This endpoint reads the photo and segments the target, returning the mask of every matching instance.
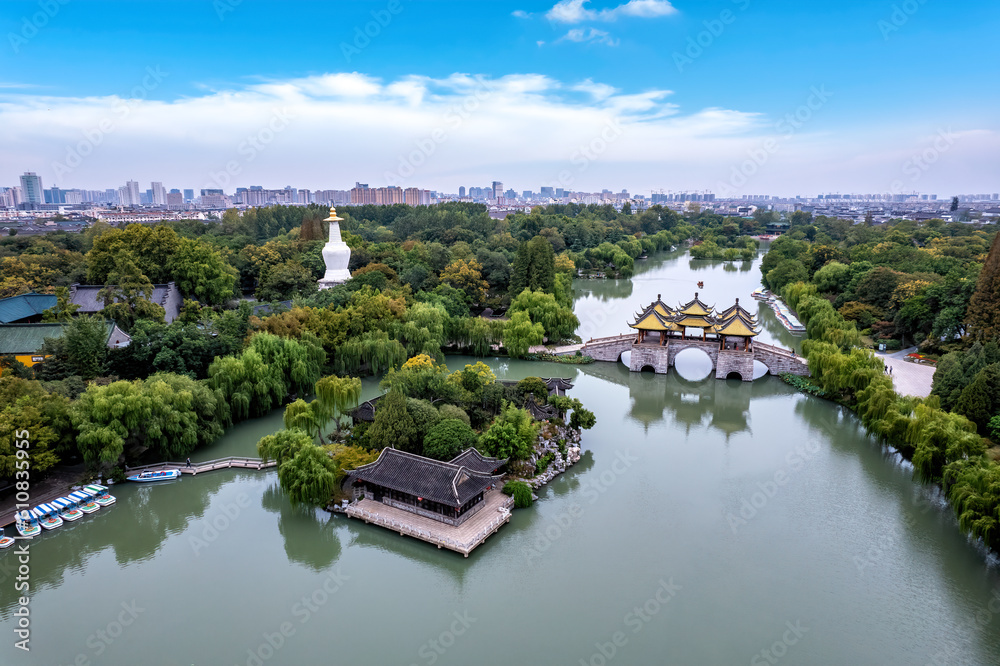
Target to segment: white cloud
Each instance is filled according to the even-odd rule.
[[[386,81],[359,73],[334,73],[209,91],[169,100],[125,100],[116,96],[62,97],[9,88],[0,91],[0,185],[12,185],[21,171],[37,171],[49,187],[114,188],[129,179],[162,181],[168,187],[206,187],[231,163],[236,167],[224,189],[253,185],[345,189],[357,181],[456,191],[458,186],[502,180],[522,190],[550,184],[586,190],[608,188],[644,192],[651,188],[714,189],[772,138],[779,147],[743,188],[744,193],[815,194],[824,190],[887,192],[895,178],[904,180],[906,188],[928,192],[986,191],[1000,144],[998,132],[956,125],[954,143],[917,181],[904,171],[906,160],[931,146],[937,127],[902,127],[889,116],[866,119],[864,134],[848,127],[831,131],[820,114],[790,137],[783,136],[774,119],[746,110],[720,108],[684,109],[667,90],[625,91],[592,79],[570,82],[530,73],[488,78],[459,72],[443,78],[413,75]],[[74,150],[84,157],[68,172],[56,170]],[[601,147],[594,160],[580,162],[580,154]]]
[[[546,17],[555,22],[566,23],[578,23],[586,21],[614,21],[623,16],[646,18],[656,18],[673,14],[677,11],[668,0],[631,0],[624,4],[608,9],[598,11],[585,7],[591,0],[561,0],[546,13]]]
[[[524,19],[532,17],[532,13],[521,10],[516,10],[512,12],[512,16]]]
[[[571,87],[572,91],[573,90],[590,94],[595,100],[599,101],[604,100],[616,93],[618,89],[603,83],[596,83],[589,78]]]
[[[569,30],[566,34],[557,41],[569,41],[579,43],[595,43],[604,44],[610,46],[618,46],[619,40],[612,38],[608,32],[593,28],[575,28]]]

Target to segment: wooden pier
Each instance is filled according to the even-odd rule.
[[[483,501],[485,506],[460,526],[454,526],[368,499],[362,499],[347,506],[345,513],[350,517],[365,521],[435,545],[439,548],[449,549],[468,557],[469,553],[510,520],[513,499],[496,489],[487,493]]]
[[[170,469],[177,469],[183,474],[195,475],[206,472],[222,469],[238,468],[259,470],[276,467],[277,463],[273,460],[264,463],[260,458],[238,457],[229,457],[198,463],[192,463],[190,467],[184,462],[166,462],[128,468],[125,475],[129,476],[146,471],[158,471]],[[39,495],[32,495],[30,501],[31,508],[67,495],[72,492],[71,487],[63,490],[50,491]],[[0,514],[0,528],[14,524],[16,511],[12,507]],[[14,506],[14,498],[10,497],[9,505]]]

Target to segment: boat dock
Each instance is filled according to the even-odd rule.
[[[349,504],[344,512],[347,516],[365,521],[435,545],[439,548],[445,548],[462,554],[468,558],[469,553],[510,520],[513,498],[505,496],[498,488],[485,494],[484,507],[459,526],[454,526],[366,498]]]
[[[157,471],[167,469],[177,469],[183,474],[198,475],[196,474],[222,469],[238,468],[259,470],[275,467],[277,463],[273,460],[264,463],[260,458],[236,457],[229,457],[193,464],[189,468],[186,462],[166,462],[128,468],[127,474],[140,473],[144,471]],[[32,507],[42,503],[47,503],[59,497],[66,496],[72,491],[69,487],[37,495],[32,495],[29,502]],[[11,508],[0,515],[0,529],[14,524],[16,512],[13,507],[13,498],[11,498]]]

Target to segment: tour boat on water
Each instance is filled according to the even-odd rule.
[[[0,549],[8,548],[14,544],[15,539],[4,534],[2,528],[0,528]]]
[[[98,511],[100,507],[94,499],[94,495],[79,491],[73,491],[68,497],[68,498],[77,502],[77,508],[84,513],[92,513]]]
[[[69,521],[74,521],[82,518],[84,514],[78,507],[78,501],[65,497],[61,497],[52,501],[51,504],[59,509],[59,516],[63,519]]]
[[[127,477],[128,481],[139,482],[149,482],[171,480],[179,478],[181,474],[180,470],[175,470],[150,471],[146,471],[139,474]]]
[[[23,510],[15,515],[15,522],[16,528],[20,535],[26,537],[34,537],[41,533],[41,528],[36,517],[32,513],[27,510]]]
[[[85,486],[83,490],[94,497],[94,501],[102,507],[109,506],[116,502],[116,498],[108,493],[106,487],[96,484],[92,484]]]
[[[58,509],[48,504],[44,503],[38,505],[32,510],[42,528],[49,530],[55,529],[63,525],[63,521],[59,514]]]

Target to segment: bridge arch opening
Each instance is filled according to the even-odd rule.
[[[640,371],[641,373],[645,373],[647,372],[651,373],[655,373],[655,369],[654,366],[648,364],[641,367]]]
[[[631,350],[625,350],[618,355],[617,362],[624,364],[626,367],[630,367],[631,354]]]
[[[753,376],[754,380],[758,379],[770,373],[767,365],[762,362],[758,360],[754,360],[753,365],[754,365]]]
[[[726,380],[732,380],[743,381],[744,379],[742,373],[735,371],[730,371],[726,376]]]
[[[698,381],[703,380],[713,375],[714,363],[708,353],[698,348],[691,347],[678,352],[674,360],[674,367],[677,373],[684,379],[690,381]]]

